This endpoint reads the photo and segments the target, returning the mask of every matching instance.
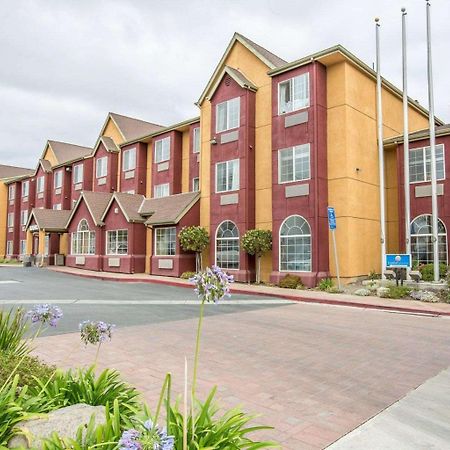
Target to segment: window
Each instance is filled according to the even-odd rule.
[[[20,240],[20,255],[25,255],[26,253],[26,240]]]
[[[194,178],[193,177],[192,184],[192,191],[194,192],[198,192],[200,190],[199,179],[198,177]]]
[[[432,223],[432,215],[422,215],[415,218],[411,223],[410,234],[411,232],[411,246],[412,260],[420,263],[421,264],[433,264],[433,246]],[[439,218],[438,223],[438,243],[439,261],[442,263],[447,264],[447,238],[445,226]]]
[[[309,106],[309,74],[306,73],[279,83],[278,87],[279,95],[279,115],[298,110]]]
[[[26,224],[28,219],[28,210],[21,210],[21,222],[20,222],[22,226]]]
[[[239,188],[239,160],[237,159],[216,164],[216,193],[238,190]]]
[[[14,225],[14,213],[8,213],[7,219],[8,227],[8,228],[12,228]]]
[[[44,191],[45,184],[45,180],[44,176],[41,176],[37,178],[37,192],[39,193],[43,193]]]
[[[113,230],[111,231],[107,231],[106,241],[107,249],[107,255],[126,255],[128,252],[128,230]]]
[[[170,136],[166,138],[162,139],[155,142],[155,163],[159,163],[170,159],[170,145],[171,141]]]
[[[7,256],[12,256],[13,254],[13,241],[7,241],[7,245],[6,252]]]
[[[310,178],[310,144],[305,144],[284,149],[278,151],[278,161],[279,183],[284,183],[296,181],[306,180]]]
[[[414,149],[410,150],[409,164],[410,174],[410,182],[412,183],[416,182],[431,181],[431,147],[424,147],[422,148]],[[444,156],[444,144],[440,144],[436,146],[436,176],[437,180],[441,180],[445,179]]]
[[[102,157],[96,160],[96,178],[102,178],[107,176],[107,164],[108,158],[106,157]]]
[[[154,188],[154,198],[157,198],[166,197],[170,195],[169,192],[169,183],[165,183],[163,184],[155,185]]]
[[[197,127],[193,129],[193,153],[199,153],[200,151],[200,127]]]
[[[155,231],[155,256],[172,256],[176,254],[176,227],[169,227],[167,228],[157,228]]]
[[[60,170],[54,173],[54,189],[56,189],[61,188],[62,184],[62,171]]]
[[[50,236],[49,234],[45,234],[44,245],[44,255],[49,255],[49,250]]]
[[[71,240],[71,253],[77,255],[91,255],[95,254],[95,231],[90,231],[88,223],[85,219],[82,219],[77,227],[77,231],[72,233]]]
[[[311,271],[311,230],[307,221],[302,216],[294,215],[287,218],[283,223],[280,229],[280,239],[279,243],[280,247],[280,271]]]
[[[82,164],[80,164],[73,167],[73,182],[74,184],[78,184],[83,182],[83,177],[84,165]]]
[[[61,210],[62,208],[62,207],[61,203],[57,203],[59,204],[54,204],[53,206],[53,210]]]
[[[123,153],[123,171],[130,171],[135,169],[136,165],[136,148],[130,148],[132,149],[125,150]]]
[[[239,269],[239,234],[238,229],[232,221],[224,221],[219,226],[216,233],[216,265],[224,269]]]
[[[26,181],[22,183],[22,197],[28,197],[29,195],[29,181]]]
[[[14,200],[15,194],[15,185],[11,184],[8,188],[8,200]]]
[[[239,127],[240,123],[240,98],[238,97],[233,99],[220,103],[216,105],[216,132],[220,132],[225,131]]]

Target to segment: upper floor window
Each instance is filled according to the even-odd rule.
[[[128,230],[123,229],[121,230],[113,230],[107,231],[107,238],[106,236],[107,244],[107,255],[120,255],[128,253]]]
[[[200,190],[200,188],[199,177],[196,177],[192,179],[192,191],[195,192],[201,191]]]
[[[305,144],[280,150],[278,152],[279,183],[284,183],[305,180],[310,178],[310,144]]]
[[[155,185],[154,188],[154,198],[157,198],[166,197],[170,195],[169,188],[169,183],[165,183],[163,184]]]
[[[123,153],[123,171],[130,171],[135,169],[136,165],[136,148],[130,148],[132,149],[125,150]]]
[[[232,160],[219,163],[216,164],[216,193],[238,190],[239,188],[239,159],[234,159],[236,160]]]
[[[28,210],[21,210],[21,224],[22,226],[26,224],[28,219]]]
[[[54,172],[54,189],[56,189],[61,188],[62,184],[62,172],[61,170]]]
[[[155,163],[158,163],[166,161],[170,159],[170,145],[171,141],[170,136],[163,139],[159,140],[155,142]]]
[[[8,188],[8,199],[10,200],[14,200],[15,194],[15,185],[11,184]]]
[[[199,153],[200,151],[200,127],[197,127],[193,129],[193,153]]]
[[[422,182],[431,180],[431,147],[422,147],[424,148],[411,149],[410,152],[409,162],[410,182]],[[443,143],[436,146],[436,176],[437,180],[441,180],[445,179],[444,147]]]
[[[96,178],[102,178],[107,176],[107,163],[108,159],[106,156],[100,158],[96,160]]]
[[[28,197],[29,195],[29,181],[24,181],[22,184],[22,197]]]
[[[239,127],[240,123],[240,97],[238,97],[233,99],[220,103],[216,105],[216,132],[220,132],[225,131]]]
[[[14,213],[8,213],[7,218],[7,222],[8,228],[12,228],[14,225]]]
[[[168,227],[166,228],[157,228],[155,234],[155,256],[172,256],[176,254],[176,227]]]
[[[76,184],[82,183],[83,179],[84,164],[78,164],[73,167],[73,183]]]
[[[309,106],[310,99],[309,98],[309,73],[306,73],[279,83],[278,87],[279,109],[279,114],[283,114],[298,110]]]
[[[44,191],[45,184],[45,180],[44,176],[41,176],[37,178],[37,185],[36,187],[37,193],[43,193]]]

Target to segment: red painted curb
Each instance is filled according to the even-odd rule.
[[[450,316],[450,312],[411,308],[409,307],[380,305],[369,303],[350,302],[329,299],[311,298],[295,296],[288,293],[284,294],[264,292],[255,292],[249,289],[242,287],[232,287],[230,292],[235,293],[250,295],[281,298],[298,302],[318,304],[323,304],[337,306],[345,306],[366,309],[383,310],[397,312],[419,314],[424,314],[438,316]],[[104,281],[110,281],[130,283],[148,283],[161,284],[189,289],[193,288],[190,284],[186,284],[181,282],[158,279],[136,278],[136,279],[113,277],[107,277],[100,275],[75,273],[58,270],[52,270],[55,272],[67,274],[84,278],[96,279]]]

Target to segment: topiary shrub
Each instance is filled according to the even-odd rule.
[[[198,272],[202,270],[202,252],[208,247],[209,243],[209,238],[208,231],[204,227],[198,226],[191,226],[187,227],[183,227],[180,231],[178,236],[180,243],[181,248],[185,251],[190,252],[196,252],[196,271]]]
[[[250,255],[256,255],[256,283],[260,284],[260,263],[262,255],[267,252],[271,250],[272,246],[272,232],[269,230],[253,229],[247,231],[243,236],[241,242],[242,247],[244,251]]]
[[[422,276],[422,281],[426,281],[429,282],[434,281],[434,264],[425,264],[427,265],[422,265],[418,268]],[[446,264],[441,263],[439,266],[439,275],[441,279],[445,279],[447,275],[448,267]]]
[[[279,282],[278,286],[282,288],[296,289],[297,287],[302,286],[303,286],[303,284],[300,277],[296,275],[286,274]]]
[[[187,272],[183,272],[180,277],[182,279],[189,279],[193,277],[196,273],[191,271],[185,271]]]

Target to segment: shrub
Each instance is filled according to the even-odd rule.
[[[247,231],[242,238],[241,243],[243,250],[250,255],[255,255],[256,259],[256,281],[259,285],[260,281],[260,265],[261,257],[267,252],[271,250],[272,246],[272,232],[269,230],[253,229]]]
[[[45,384],[57,368],[46,365],[37,358],[32,356],[21,356],[8,352],[0,351],[0,386],[4,384],[17,365],[16,374],[19,376],[18,385],[20,387],[27,385],[33,386],[38,384],[37,378]]]
[[[202,252],[208,247],[209,243],[209,238],[208,231],[204,227],[198,226],[191,226],[187,227],[183,227],[180,231],[178,236],[181,248],[185,251],[190,252],[196,252],[196,270],[197,272],[202,270]]]
[[[25,313],[23,309],[19,308],[14,310],[12,309],[8,312],[0,310],[0,351],[13,353],[17,356],[21,356],[29,352],[29,348],[24,338],[28,330],[28,326]]]
[[[180,277],[182,279],[189,279],[193,277],[196,273],[191,271],[185,271],[187,272],[183,272]]]
[[[279,287],[284,288],[295,289],[300,286],[303,286],[302,282],[300,277],[296,275],[286,274],[279,282]]]
[[[410,294],[411,290],[411,289],[405,286],[401,286],[391,285],[393,286],[388,286],[389,290],[389,292],[388,297],[392,299],[400,299],[406,297]]]
[[[422,280],[425,281],[429,282],[434,280],[434,264],[425,264],[427,265],[423,265],[419,266],[419,270],[422,276]],[[442,263],[439,266],[439,274],[441,279],[445,279],[447,275],[448,267],[448,266]]]
[[[368,279],[373,281],[376,280],[381,279],[381,275],[374,270],[371,270],[369,274],[368,275]]]
[[[317,286],[320,291],[330,291],[334,286],[333,280],[330,278],[326,278],[321,280],[320,279],[318,286]]]

